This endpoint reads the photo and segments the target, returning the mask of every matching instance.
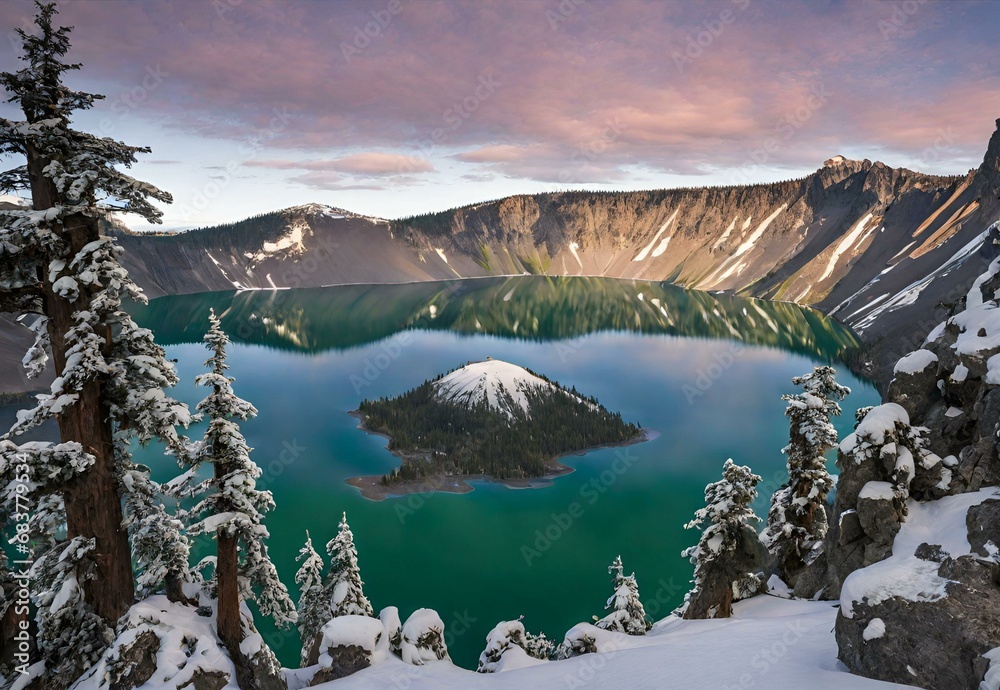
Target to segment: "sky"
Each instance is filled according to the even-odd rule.
[[[510,195],[575,189],[624,190],[774,181],[805,176],[836,154],[939,174],[963,174],[980,163],[1000,110],[1000,1],[743,0],[689,1],[508,0],[504,2],[406,0],[265,2],[256,0],[63,0],[58,20],[74,27],[70,59],[84,64],[69,80],[72,86],[108,96],[74,121],[79,128],[151,148],[132,173],[174,194],[174,205],[165,207],[164,228],[184,228],[226,222],[302,203],[319,202],[386,219],[430,212]],[[0,42],[0,70],[17,69],[19,50],[14,27],[30,28],[33,5],[25,0],[4,0],[0,15],[8,40]],[[8,104],[0,114],[15,119],[20,114]]]

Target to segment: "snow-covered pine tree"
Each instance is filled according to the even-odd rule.
[[[299,633],[302,646],[301,653],[301,666],[305,667],[314,663],[314,652],[318,652],[316,643],[322,627],[333,617],[332,613],[330,597],[326,595],[323,580],[324,563],[321,557],[315,550],[307,530],[307,538],[296,559],[301,564],[295,576],[295,582],[299,586],[300,596],[297,604]]]
[[[232,388],[233,378],[227,376],[226,348],[230,341],[213,310],[209,314],[210,327],[203,340],[211,354],[205,364],[210,371],[197,377],[196,383],[211,390],[196,408],[210,421],[202,439],[191,444],[182,454],[182,459],[189,467],[183,478],[171,484],[175,495],[201,498],[185,517],[197,521],[189,527],[188,533],[193,536],[204,534],[215,536],[217,543],[217,557],[215,565],[218,635],[236,661],[244,656],[239,647],[244,635],[240,611],[240,599],[254,599],[263,615],[272,617],[279,627],[288,627],[296,621],[294,606],[268,555],[265,541],[269,535],[263,523],[263,514],[275,506],[270,492],[257,490],[255,484],[262,472],[249,456],[251,452],[235,420],[246,420],[255,416],[257,411],[250,403],[236,396]],[[197,470],[207,463],[213,467],[213,477],[201,482],[197,481]]]
[[[161,487],[151,479],[149,467],[134,463],[125,443],[120,441],[115,445],[123,492],[126,496],[124,525],[128,530],[136,572],[139,596],[146,597],[163,587],[169,599],[176,602],[186,599],[181,585],[192,580],[189,563],[190,545],[184,533],[181,521],[167,510],[160,497],[163,493]]]
[[[757,497],[756,485],[762,480],[749,467],[736,465],[729,458],[724,464],[722,480],[708,485],[705,491],[706,506],[695,513],[695,518],[684,527],[688,529],[701,527],[703,523],[708,522],[697,545],[690,547],[681,553],[694,564],[694,587],[687,595],[681,609],[684,618],[690,619],[730,617],[733,602],[751,596],[758,591],[761,583],[757,573],[763,561],[763,551],[751,523],[760,521],[750,506]]]
[[[785,412],[790,424],[790,443],[782,450],[787,456],[789,481],[773,494],[766,527],[760,535],[761,542],[776,558],[777,574],[793,588],[800,572],[820,555],[827,530],[826,499],[834,484],[826,466],[825,452],[837,445],[837,433],[830,418],[841,414],[840,402],[850,393],[850,389],[837,383],[834,378],[835,370],[828,366],[817,366],[812,373],[793,378],[793,384],[803,386],[803,393],[781,396],[788,404]]]
[[[595,626],[603,629],[635,635],[643,635],[650,629],[651,625],[646,619],[646,615],[639,596],[635,573],[625,577],[621,557],[617,556],[607,571],[614,575],[613,580],[614,594],[607,600],[606,609],[612,609],[611,613],[596,622]]]
[[[328,542],[326,549],[331,561],[325,588],[331,606],[332,616],[353,615],[373,616],[373,608],[364,594],[354,539],[344,512],[337,536]]]
[[[149,151],[71,128],[72,112],[89,109],[100,96],[72,90],[62,82],[66,73],[81,67],[63,60],[70,48],[69,27],[54,28],[55,3],[36,2],[38,35],[16,30],[22,44],[22,70],[0,74],[0,83],[25,116],[21,122],[0,118],[0,154],[25,162],[0,174],[0,193],[30,189],[32,208],[0,210],[0,311],[15,313],[36,337],[23,362],[31,376],[43,372],[51,352],[56,377],[48,393],[37,395],[34,408],[21,412],[0,452],[6,461],[5,484],[17,483],[16,467],[26,464],[32,487],[34,544],[36,557],[34,598],[39,607],[39,645],[45,655],[56,652],[70,635],[79,652],[65,662],[76,663],[76,671],[50,663],[54,687],[86,668],[95,655],[88,652],[108,642],[108,631],[135,600],[128,535],[122,528],[122,469],[115,463],[115,430],[126,428],[142,443],[157,438],[171,444],[177,441],[175,426],[189,422],[188,408],[164,396],[162,389],[176,383],[176,374],[148,330],[138,328],[122,308],[121,299],[145,300],[118,260],[120,249],[112,238],[100,236],[100,219],[110,211],[136,213],[155,224],[162,214],[149,200],[169,202],[171,196],[122,172],[136,161],[136,154]],[[50,419],[58,422],[60,444],[13,444],[9,439]],[[65,517],[66,541],[58,545],[46,530]]]

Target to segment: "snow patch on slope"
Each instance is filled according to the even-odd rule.
[[[756,244],[766,231],[770,224],[786,209],[788,204],[784,203],[775,210],[771,215],[764,219],[750,235],[735,251],[732,255],[721,264],[707,281],[705,285],[713,285],[723,281],[730,277],[735,272],[738,276],[749,262],[738,262],[739,258],[753,249]],[[728,266],[728,269],[718,279],[714,280],[715,275]],[[749,224],[749,217],[746,225]]]
[[[830,277],[833,273],[841,256],[847,251],[853,247],[864,232],[867,225],[874,214],[868,213],[865,217],[860,220],[851,231],[849,231],[837,246],[830,258],[827,266],[824,272],[819,279],[820,282]]]
[[[633,260],[635,262],[640,262],[646,259],[660,238],[678,214],[679,208],[674,211],[674,212],[664,223],[660,228],[652,240]],[[664,244],[659,254],[654,253],[654,256],[658,256],[666,250],[666,245]]]
[[[855,324],[851,324],[856,331],[860,332],[872,325],[877,318],[883,314],[914,303],[920,295],[936,278],[947,275],[975,253],[987,238],[995,225],[988,229],[976,237],[945,262],[937,269],[921,279],[911,284],[896,294]]]
[[[723,234],[713,245],[711,249],[714,251],[721,247],[724,244],[731,234],[734,228],[738,218],[734,218],[729,225]]]
[[[579,265],[582,270],[583,267],[583,263],[580,256],[578,252],[579,244],[575,242],[569,243],[569,250]]]

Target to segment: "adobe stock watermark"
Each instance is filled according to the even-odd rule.
[[[884,40],[887,40],[902,35],[904,28],[910,21],[913,16],[916,15],[922,6],[928,4],[928,0],[903,0],[905,1],[892,3],[892,11],[888,17],[878,22],[878,29]]]
[[[287,129],[291,121],[291,117],[286,106],[281,108],[275,107],[266,127],[258,130],[238,145],[237,152],[243,158],[230,160],[226,165],[221,167],[219,178],[211,180],[193,195],[190,204],[175,206],[176,212],[186,224],[196,217],[197,213],[204,210],[230,186],[240,166],[256,157],[266,144],[276,138]]]
[[[953,145],[955,142],[955,137],[952,129],[950,126],[946,128],[938,128],[936,132],[937,135],[930,145],[922,151],[918,156],[918,160],[921,165],[928,166],[942,162],[944,155],[954,151]]]
[[[588,508],[598,502],[634,464],[639,458],[631,453],[629,448],[616,450],[614,461],[596,477],[581,485],[578,491],[580,500],[571,502],[562,513],[551,513],[551,522],[543,528],[537,529],[528,542],[521,546],[520,553],[529,567],[551,549],[585,514]]]
[[[686,66],[691,64],[700,57],[725,33],[726,27],[735,23],[739,13],[745,10],[751,5],[751,0],[730,0],[735,9],[728,7],[722,10],[716,18],[703,22],[700,28],[696,33],[687,35],[687,41],[683,51],[674,50],[671,56],[679,72],[683,73]]]
[[[608,301],[603,304],[601,308],[591,313],[598,326],[594,331],[564,340],[556,340],[553,346],[562,363],[566,363],[577,354],[586,347],[591,340],[591,336],[596,334],[602,324],[600,319],[609,316],[616,311],[620,304],[615,302]]]
[[[413,344],[413,334],[409,331],[403,331],[383,341],[379,346],[380,351],[373,355],[365,358],[363,367],[360,374],[356,373],[349,374],[348,379],[357,395],[361,395],[362,390],[370,386],[399,359],[405,348]]]
[[[16,523],[15,535],[10,541],[19,556],[10,562],[17,570],[12,576],[16,586],[10,603],[16,630],[12,630],[13,647],[11,656],[14,663],[14,670],[18,675],[27,676],[31,662],[32,637],[29,624],[31,571],[33,563],[30,544],[31,501],[29,497],[32,485],[30,459],[26,453],[14,453],[14,478],[13,487],[14,509],[8,518]]]
[[[262,475],[256,481],[256,488],[260,490],[265,490],[269,484],[282,475],[287,467],[295,463],[303,454],[308,447],[299,445],[297,439],[293,438],[290,442],[288,439],[282,441],[282,448],[277,458],[271,460],[262,471]]]
[[[825,106],[834,94],[822,83],[811,87],[803,103],[796,108],[777,120],[774,126],[774,135],[764,139],[758,147],[750,151],[744,164],[733,170],[733,184],[747,184],[754,170],[769,162],[775,154],[779,152],[787,142],[811,120],[815,114]]]
[[[748,349],[742,341],[732,341],[725,351],[712,353],[712,357],[714,361],[705,367],[698,369],[695,373],[693,384],[687,383],[682,386],[682,391],[689,405],[693,405],[697,399],[703,396],[736,362]]]
[[[449,135],[458,129],[476,113],[503,86],[503,82],[498,78],[493,68],[488,68],[479,74],[475,84],[466,95],[454,101],[442,112],[442,122],[444,126],[433,129],[428,136],[417,141],[418,154],[412,157],[408,157],[398,166],[397,173],[403,175],[419,171],[420,166],[430,161],[439,148],[443,146]]]
[[[126,119],[137,109],[150,98],[150,97],[170,75],[158,64],[154,66],[146,66],[144,75],[137,84],[127,91],[120,94],[110,101],[110,112],[117,116],[114,120],[110,117],[102,118],[98,127],[103,135],[110,136],[116,128],[116,123]]]
[[[561,191],[564,185],[585,183],[587,179],[580,174],[580,170],[604,156],[629,127],[621,121],[619,115],[605,119],[603,127],[597,136],[587,141],[577,143],[575,150],[569,159],[569,165],[561,169],[556,177],[556,182],[547,184],[542,192],[549,193],[555,193]]]
[[[383,38],[386,31],[393,22],[394,18],[404,10],[404,0],[389,0],[384,8],[370,11],[371,20],[354,27],[350,42],[341,40],[339,47],[344,60],[349,63],[358,55],[359,55],[377,39]]]
[[[643,600],[643,607],[648,617],[654,620],[661,612],[666,613],[670,613],[673,609],[665,608],[672,606],[677,595],[686,593],[688,586],[679,584],[671,577],[669,580],[659,579],[657,583],[657,588],[652,598]]]
[[[550,7],[545,10],[545,16],[551,30],[558,30],[559,26],[570,18],[588,0],[560,0],[554,9]]]
[[[768,684],[757,684],[761,677],[767,675],[789,652],[805,635],[804,624],[800,621],[788,622],[785,630],[780,639],[764,646],[751,658],[750,665],[755,673],[746,672],[741,675],[737,683],[723,686],[723,690],[749,690],[753,688],[766,688]]]
[[[603,643],[601,652],[587,654],[577,657],[577,662],[574,666],[572,672],[563,677],[566,688],[580,688],[593,687],[593,683],[599,671],[603,669],[609,662],[616,658],[621,650],[625,646],[623,640],[617,636]]]

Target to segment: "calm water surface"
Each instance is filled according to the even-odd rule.
[[[601,614],[611,588],[606,566],[620,553],[628,571],[635,571],[648,614],[661,618],[682,601],[692,569],[679,553],[698,536],[682,528],[702,502],[704,485],[719,478],[723,462],[730,457],[763,475],[766,495],[785,479],[783,448],[788,438],[781,394],[795,391],[788,379],[836,358],[857,343],[854,336],[817,312],[790,305],[687,292],[668,285],[597,279],[525,277],[399,286],[358,286],[282,292],[224,293],[160,298],[135,312],[139,322],[152,328],[177,363],[182,382],[173,395],[194,406],[203,394],[192,385],[208,353],[197,341],[205,330],[210,306],[223,315],[223,326],[236,341],[229,356],[236,392],[257,406],[260,416],[242,426],[278,507],[267,519],[272,557],[290,590],[306,528],[319,546],[335,535],[341,513],[346,511],[356,539],[366,592],[376,609],[397,605],[403,618],[418,607],[436,608],[445,622],[452,656],[459,664],[473,668],[487,633],[497,622],[524,615],[526,628],[559,639],[571,625]],[[363,433],[349,414],[363,398],[401,393],[434,376],[488,355],[524,366],[596,398],[608,408],[661,434],[654,440],[624,449],[603,449],[563,461],[576,470],[543,489],[516,490],[482,481],[467,495],[428,494],[371,502],[343,482],[349,477],[386,472],[398,464],[381,438]],[[853,428],[853,409],[879,402],[875,389],[838,365],[840,380],[854,389],[836,425],[842,436]],[[285,664],[297,665],[298,637],[281,635],[264,622],[262,629]],[[154,447],[136,453],[162,481],[177,472]],[[760,499],[757,513],[766,514],[767,498]]]

